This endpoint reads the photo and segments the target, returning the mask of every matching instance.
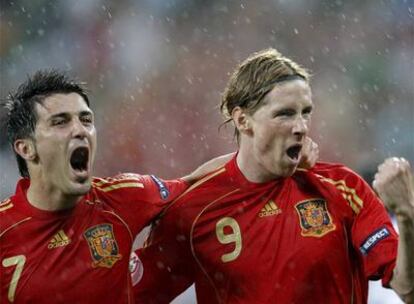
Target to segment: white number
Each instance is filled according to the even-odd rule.
[[[16,265],[15,271],[14,272],[9,286],[8,295],[8,299],[10,302],[14,302],[15,294],[17,285],[21,275],[26,259],[24,255],[18,255],[16,256],[15,256],[3,259],[2,264],[4,267],[8,267]]]
[[[240,254],[242,247],[242,241],[240,228],[237,222],[234,218],[228,217],[224,217],[217,222],[216,227],[216,234],[218,239],[221,244],[226,244],[233,243],[235,244],[235,248],[232,252],[221,255],[221,260],[225,263],[235,260]],[[232,233],[228,234],[224,234],[224,227],[228,226],[232,229]]]

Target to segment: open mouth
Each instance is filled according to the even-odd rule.
[[[299,159],[300,154],[302,147],[302,145],[298,144],[296,145],[294,145],[288,148],[286,152],[289,158],[290,158],[295,161]]]
[[[70,164],[73,170],[80,172],[87,171],[88,169],[89,151],[87,147],[79,147],[74,150],[70,158]]]

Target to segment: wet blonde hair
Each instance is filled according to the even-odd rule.
[[[223,125],[232,121],[232,112],[235,107],[239,107],[247,110],[249,114],[253,114],[262,104],[264,98],[273,88],[278,83],[290,80],[301,79],[309,82],[310,75],[305,69],[290,59],[284,56],[275,49],[270,48],[252,54],[237,67],[231,76],[223,94],[220,109],[225,118]],[[239,132],[235,127],[235,137],[239,140]]]

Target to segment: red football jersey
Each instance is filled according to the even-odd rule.
[[[291,177],[264,183],[254,183],[247,181],[238,168],[235,158],[224,167],[200,180],[168,207],[157,225],[153,228],[146,247],[137,252],[143,264],[143,277],[135,287],[136,303],[167,303],[195,282],[198,303],[262,303],[330,303],[367,303],[368,279],[382,279],[385,286],[389,283],[395,263],[398,239],[385,209],[368,185],[356,174],[342,165],[319,163],[310,171],[299,170]]]
[[[133,303],[132,285],[128,268],[130,252],[135,235],[161,212],[163,208],[187,188],[187,184],[181,180],[169,181],[165,182],[153,176],[142,176],[134,174],[122,174],[112,178],[94,178],[91,189],[73,209],[53,212],[39,210],[28,203],[26,193],[30,183],[30,179],[23,179],[19,181],[15,195],[0,204],[0,258],[1,262],[0,303]]]

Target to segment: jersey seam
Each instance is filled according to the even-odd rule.
[[[32,217],[28,217],[26,218],[25,218],[21,220],[20,221],[13,224],[4,230],[5,231],[0,232],[0,238],[4,236],[2,235],[6,235],[4,234],[14,228],[20,224],[21,224],[31,219],[32,219]]]
[[[126,222],[121,216],[117,214],[113,211],[105,210],[102,211],[113,215],[120,220],[123,225],[126,226],[127,229],[129,233],[129,235],[131,239],[132,242],[133,240],[133,235],[130,228],[129,229],[129,225]]]
[[[192,254],[196,262],[204,274],[207,278],[209,282],[213,287],[218,301],[220,304],[220,296],[212,278],[208,275],[207,271],[206,271],[197,257],[194,249],[193,240],[193,234],[196,223],[203,213],[211,206],[226,197],[240,190],[238,187],[237,189],[236,189],[225,194],[210,203],[205,207],[201,210],[201,212],[197,215],[192,224],[190,232],[190,245]]]
[[[168,205],[165,208],[160,214],[160,217],[162,217],[172,205],[173,205],[180,199],[191,191],[198,187],[204,183],[220,174],[225,172],[227,170],[223,167],[214,172],[207,176],[201,179],[196,182],[180,195],[175,199]]]

